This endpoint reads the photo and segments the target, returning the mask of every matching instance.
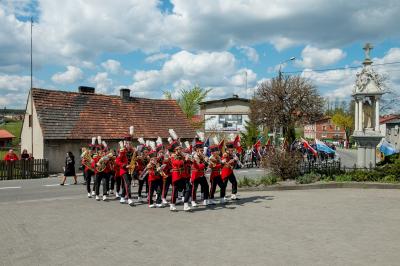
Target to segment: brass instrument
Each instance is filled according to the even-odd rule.
[[[133,174],[136,166],[137,156],[138,158],[136,151],[132,156],[130,163],[127,167],[128,168],[128,172],[131,176]]]
[[[112,152],[111,154],[110,152],[109,154],[102,157],[101,157],[99,161],[97,162],[96,167],[97,172],[103,172],[107,166],[107,164],[111,159],[113,156]]]
[[[91,165],[92,159],[91,154],[90,156],[90,151],[88,150],[84,150],[84,151],[81,155],[82,161],[82,165],[83,165],[88,168],[88,169],[92,171],[94,170]]]

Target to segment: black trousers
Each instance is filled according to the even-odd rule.
[[[100,193],[100,185],[102,182],[103,191],[103,195],[107,195],[109,188],[108,189],[109,180],[108,182],[109,177],[109,173],[99,172],[101,173],[97,173],[96,178],[96,182],[95,180],[96,185],[95,189],[97,197]]]
[[[219,186],[220,188],[220,196],[221,198],[225,197],[226,189],[226,185],[222,180],[221,176],[219,175],[214,177],[211,180],[210,197],[210,199],[214,199],[214,195],[216,190],[216,187]]]
[[[86,170],[88,171],[84,171],[85,178],[87,191],[89,193],[91,193],[91,189],[90,185],[91,185],[92,176],[94,176],[94,172],[90,170]],[[95,183],[96,183],[95,179],[94,182]],[[94,187],[95,189],[95,186]]]
[[[117,176],[113,176],[111,179],[111,185],[110,189],[113,190],[114,190],[115,187],[115,191],[118,193],[120,192],[121,188],[122,177],[118,176],[117,178]]]
[[[204,200],[205,200],[209,198],[209,185],[205,176],[201,176],[203,177],[198,178],[193,181],[192,187],[192,191],[191,195],[192,197],[192,201],[196,201],[196,196],[198,185],[202,186],[201,187],[201,189],[204,194]]]
[[[190,181],[188,178],[185,178],[181,179],[172,184],[172,194],[171,203],[175,205],[178,194],[178,190],[180,190],[180,189],[184,191],[184,203],[186,203],[188,202],[190,197],[191,187]]]
[[[227,185],[228,180],[230,183],[231,181],[232,187],[232,194],[236,194],[237,192],[237,181],[235,176],[233,172],[232,174],[228,176],[229,177],[225,180],[224,184],[225,182],[225,189]]]
[[[167,178],[163,178],[162,194],[162,198],[166,199],[170,185],[172,184],[172,176],[167,176]]]
[[[131,199],[131,186],[132,178],[130,174],[126,173],[121,177],[122,181],[122,192],[121,197],[129,199]]]
[[[156,192],[156,203],[159,204],[161,203],[162,182],[162,179],[156,179],[158,180],[150,181],[149,182],[149,187],[148,200],[148,204],[150,205],[154,203],[153,200],[153,195],[155,190]]]
[[[146,176],[143,180],[139,180],[138,193],[138,197],[141,197],[142,195],[143,186],[146,185],[145,188],[146,193],[150,192],[149,191],[148,182],[148,177]]]

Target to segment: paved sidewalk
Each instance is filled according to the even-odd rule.
[[[0,233],[2,241],[0,248],[0,265],[166,265],[398,265],[400,258],[398,250],[400,243],[400,194],[398,190],[386,190],[337,189],[329,190],[250,192],[240,192],[242,200],[224,207],[218,206],[207,209],[201,207],[190,213],[172,213],[167,209],[148,209],[145,205],[133,207],[122,205],[114,201],[100,202],[77,195],[50,200],[42,199],[31,201],[0,202]]]

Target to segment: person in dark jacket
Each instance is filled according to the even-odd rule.
[[[75,186],[77,183],[77,177],[75,171],[75,161],[74,156],[70,150],[67,154],[67,156],[65,162],[65,166],[63,179],[60,185],[64,185],[67,176],[73,176]]]

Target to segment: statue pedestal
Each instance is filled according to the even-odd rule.
[[[376,166],[376,148],[379,143],[384,136],[379,132],[377,132],[372,129],[367,129],[364,131],[354,131],[353,138],[357,144],[357,168],[367,168]]]

